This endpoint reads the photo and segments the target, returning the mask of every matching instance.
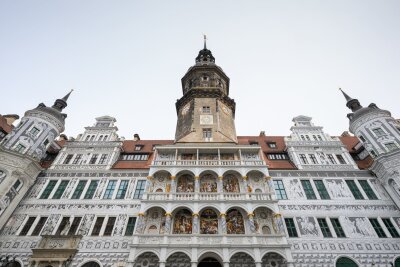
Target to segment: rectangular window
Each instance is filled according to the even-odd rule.
[[[337,237],[341,238],[346,237],[343,229],[338,218],[332,218],[330,219]]]
[[[34,236],[38,236],[42,230],[42,229],[44,225],[47,220],[48,217],[40,217],[40,218],[33,231],[31,235]]]
[[[387,237],[384,231],[379,223],[377,219],[369,218],[369,220],[373,227],[375,231],[378,236],[378,237],[382,238],[386,238]]]
[[[116,199],[124,199],[127,189],[129,181],[127,180],[121,180],[119,187],[117,192]]]
[[[83,191],[87,182],[87,180],[80,180],[71,198],[74,199],[78,199],[80,198]]]
[[[325,218],[318,218],[317,220],[320,227],[322,233],[325,238],[329,238],[333,236],[332,235],[326,220]]]
[[[104,217],[97,217],[96,221],[91,234],[93,236],[98,236],[102,227],[104,221]]]
[[[92,181],[91,181],[84,197],[84,199],[92,199],[95,192],[97,188],[98,184],[98,180],[94,180]]]
[[[338,154],[336,156],[340,164],[347,164],[345,160],[342,155]]]
[[[373,131],[375,135],[380,136],[381,135],[385,135],[385,132],[380,128],[376,128],[371,131]]]
[[[204,113],[211,113],[211,111],[210,106],[203,106],[202,111]]]
[[[365,198],[362,195],[362,194],[353,180],[345,180],[354,197],[354,198],[360,200]]]
[[[43,142],[43,144],[45,147],[49,144],[49,140],[48,139],[44,139],[46,140]]]
[[[298,237],[297,231],[295,225],[294,220],[291,218],[285,218],[285,222],[287,230],[289,237]]]
[[[133,198],[135,199],[139,199],[142,198],[145,188],[146,180],[138,180],[137,183]]]
[[[332,154],[327,154],[328,160],[329,160],[331,164],[336,164],[336,161]]]
[[[107,222],[104,232],[104,236],[111,236],[114,226],[116,218],[117,217],[109,217],[107,221]]]
[[[68,154],[65,159],[63,163],[64,164],[69,164],[73,156],[73,154]]]
[[[56,180],[50,180],[48,184],[40,197],[40,199],[47,199],[51,193],[55,186],[57,182]]]
[[[132,236],[134,232],[134,229],[136,221],[136,217],[129,217],[125,233],[125,236]]]
[[[363,142],[365,142],[367,140],[361,135],[360,134],[359,139]]]
[[[22,230],[19,235],[22,236],[26,236],[32,226],[32,225],[34,222],[36,218],[37,217],[29,217]]]
[[[308,164],[308,162],[307,158],[305,154],[301,154],[299,155],[301,163],[304,164]]]
[[[307,199],[317,199],[312,187],[312,186],[309,180],[301,180],[301,183],[305,192]]]
[[[374,200],[378,199],[376,195],[369,184],[367,180],[361,180],[357,181],[359,182],[362,188],[367,196],[370,200]]]
[[[97,158],[98,158],[98,154],[93,154],[89,162],[89,164],[96,164]]]
[[[110,180],[108,183],[107,187],[104,194],[103,199],[111,199],[117,182],[116,180]]]
[[[21,153],[27,148],[24,146],[25,145],[19,144],[15,147],[15,151]]]
[[[32,134],[33,136],[37,136],[37,135],[40,131],[37,127],[33,127],[32,129],[31,127],[30,134]]]
[[[274,180],[274,185],[277,198],[278,199],[287,199],[287,195],[282,180]]]
[[[392,151],[397,149],[397,145],[393,142],[389,142],[391,143],[386,143],[385,145],[388,150],[388,151]]]
[[[321,141],[322,141],[322,138],[319,134],[318,136],[318,140]]]
[[[318,162],[314,154],[309,154],[310,159],[313,164],[318,164]]]
[[[56,235],[60,235],[61,231],[63,231],[66,225],[69,223],[70,217],[63,217],[61,222],[57,230]]]
[[[107,154],[102,154],[98,164],[105,164],[107,159]]]
[[[73,221],[68,232],[68,235],[75,235],[81,221],[82,217],[74,217]]]
[[[206,128],[204,129],[203,130],[203,139],[207,139],[212,138],[212,132],[211,128]]]
[[[13,188],[16,190],[18,190],[21,184],[21,182],[19,179],[14,183]]]
[[[60,199],[66,188],[69,182],[68,180],[62,180],[60,184],[57,189],[52,198],[55,199]]]
[[[80,163],[81,157],[82,159],[82,154],[77,154],[75,158],[72,163],[72,164],[76,164]]]
[[[324,184],[322,180],[314,180],[315,185],[319,194],[321,199],[330,199],[329,193],[328,193]]]
[[[391,218],[382,218],[382,220],[384,223],[389,232],[393,238],[399,238],[400,236],[398,232],[392,223],[390,219]]]

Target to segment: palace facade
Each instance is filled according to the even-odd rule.
[[[176,102],[177,124],[174,140],[141,140],[137,133],[131,141],[119,137],[115,118],[108,116],[99,117],[76,138],[67,139],[63,133],[67,115],[63,112],[71,93],[56,101],[52,107],[41,104],[26,113],[15,128],[9,120],[17,115],[0,117],[0,127],[3,133],[0,143],[0,266],[65,267],[197,267],[269,267],[400,266],[400,124],[387,112],[370,103],[366,108],[343,92],[348,109],[349,129],[354,135],[331,136],[306,116],[294,117],[290,136],[268,136],[263,132],[253,136],[237,136],[235,126],[236,103],[229,95],[229,78],[216,63],[211,51],[204,46],[182,80],[182,97]]]

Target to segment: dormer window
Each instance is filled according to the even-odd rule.
[[[267,142],[268,147],[271,148],[276,148],[277,147],[275,142]]]
[[[139,151],[142,150],[143,146],[144,145],[135,145],[135,151]]]

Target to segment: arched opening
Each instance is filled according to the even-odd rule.
[[[213,192],[217,192],[217,178],[215,175],[208,173],[203,175],[202,175],[200,179],[200,192],[204,192],[208,193]]]
[[[395,260],[394,265],[396,267],[400,267],[400,257],[399,257]]]
[[[285,258],[281,256],[281,255],[277,253],[272,252],[264,255],[262,259],[262,267],[285,267],[287,266]]]
[[[99,263],[98,263],[94,261],[89,261],[82,265],[82,267],[100,267]]]
[[[267,234],[276,233],[277,231],[278,230],[273,218],[273,212],[269,209],[265,207],[260,207],[255,209],[254,214],[254,220],[255,232],[261,234]]]
[[[144,223],[144,233],[149,234],[163,234],[165,230],[166,217],[165,216],[165,210],[159,207],[153,207],[146,211]]]
[[[223,188],[224,192],[232,192],[239,193],[240,191],[240,186],[238,178],[236,177],[232,174],[228,174],[224,176],[223,181]]]
[[[184,253],[180,252],[176,252],[169,256],[166,262],[166,267],[190,267],[191,265],[191,261],[189,257],[189,256]]]
[[[216,212],[212,209],[206,209],[201,212],[200,217],[200,233],[203,234],[218,234],[218,216]]]
[[[358,266],[354,261],[349,258],[345,257],[341,257],[337,260],[336,265],[336,267],[358,267]]]
[[[205,258],[199,262],[198,267],[222,267],[219,261],[216,259],[212,257],[207,257]]]
[[[156,254],[155,254],[151,252],[145,252],[138,256],[135,261],[134,267],[159,267],[159,259]]]
[[[226,224],[227,234],[245,234],[245,228],[243,215],[241,213],[238,209],[232,208],[226,213]]]
[[[5,267],[21,267],[21,264],[17,261],[12,261],[14,262],[10,262],[5,265]]]
[[[177,181],[177,185],[176,192],[194,192],[194,178],[193,176],[188,174],[184,174],[179,177]]]
[[[177,211],[174,217],[173,230],[173,234],[191,234],[192,232],[192,213],[187,209],[182,209],[178,211]]]
[[[238,252],[233,255],[230,260],[229,265],[231,267],[243,266],[250,267],[256,267],[254,259],[249,255],[246,253],[242,252]]]

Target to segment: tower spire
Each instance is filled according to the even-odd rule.
[[[206,44],[207,38],[206,34],[203,34],[204,40],[204,50],[206,50],[207,49]]]
[[[347,94],[340,88],[339,89],[342,93],[346,100],[347,101],[346,106],[354,112],[362,108],[362,107],[358,99],[354,99],[352,98]]]
[[[62,111],[66,106],[67,108],[67,101],[70,95],[73,91],[73,89],[72,88],[68,94],[67,94],[62,98],[61,99],[57,99],[52,107],[58,110],[58,111]]]

